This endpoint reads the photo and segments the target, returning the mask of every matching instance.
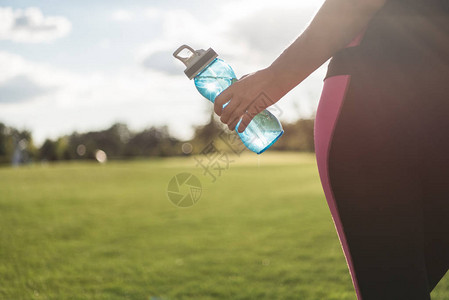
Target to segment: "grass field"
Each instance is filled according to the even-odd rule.
[[[196,167],[193,158],[178,158],[125,162],[112,162],[102,165],[91,163],[65,163],[0,169],[0,298],[13,300],[28,299],[149,299],[153,300],[196,299],[356,299],[346,264],[321,187],[313,154],[285,154],[267,153],[260,156],[248,155],[232,157],[235,161],[213,182]],[[191,208],[178,208],[168,200],[166,191],[169,180],[179,172],[190,172],[199,178],[203,186],[201,199]],[[433,299],[449,299],[449,276],[445,277],[432,294]]]

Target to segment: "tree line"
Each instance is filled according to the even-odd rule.
[[[219,144],[218,137],[224,135],[231,136],[237,133],[231,132],[212,115],[209,121],[206,125],[195,127],[193,138],[187,141],[183,141],[171,136],[167,126],[151,127],[138,132],[130,130],[126,124],[117,123],[104,130],[81,133],[75,132],[71,134],[62,136],[56,139],[46,139],[42,145],[38,147],[34,142],[30,130],[19,130],[10,126],[0,123],[0,164],[12,164],[17,165],[26,163],[44,161],[79,160],[99,160],[99,153],[108,159],[129,159],[143,157],[160,157],[190,155],[199,154],[211,143]],[[314,119],[301,119],[293,123],[283,124],[285,134],[272,146],[272,150],[287,151],[305,151],[310,152],[314,151],[313,134]]]

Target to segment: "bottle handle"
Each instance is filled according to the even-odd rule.
[[[194,55],[195,55],[195,50],[189,46],[187,45],[181,45],[173,54],[174,57],[180,60],[186,65],[187,65],[187,61]],[[185,49],[188,49],[192,54],[191,56],[187,57],[183,57],[179,56],[179,53]]]

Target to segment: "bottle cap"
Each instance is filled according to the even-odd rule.
[[[189,79],[193,78],[215,59],[219,55],[211,48],[205,50],[201,49],[197,50],[192,49],[189,45],[181,45],[173,54],[173,56],[183,62],[186,68],[184,72]],[[189,53],[187,57],[183,57],[179,55],[181,51],[185,50],[186,48]]]

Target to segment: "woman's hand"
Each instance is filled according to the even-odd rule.
[[[227,125],[230,130],[234,130],[240,119],[242,120],[238,128],[238,132],[243,132],[254,117],[266,108],[280,100],[283,95],[280,90],[274,72],[269,68],[267,68],[244,76],[238,81],[233,84],[216,97],[214,106],[214,110],[217,115],[221,116],[220,120]],[[222,106],[229,102],[224,109]]]

